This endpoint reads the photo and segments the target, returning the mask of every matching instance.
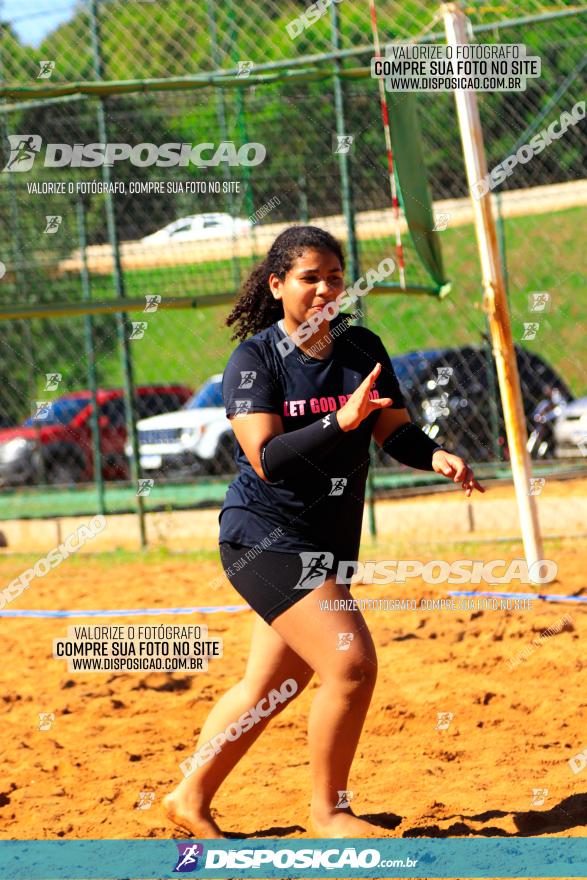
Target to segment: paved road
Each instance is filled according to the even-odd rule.
[[[139,241],[121,242],[121,261],[124,269],[164,268],[177,265],[200,263],[233,255],[242,256],[263,255],[274,239],[284,228],[300,221],[294,220],[287,223],[265,224],[254,229],[254,236],[244,236],[233,242],[230,238],[160,245],[146,245]],[[587,204],[587,179],[503,193],[503,215],[509,217],[548,213]],[[357,213],[357,237],[362,240],[395,235],[395,228],[391,209],[379,210]],[[434,203],[435,218],[447,214],[449,228],[473,223],[473,209],[469,198],[438,201]],[[94,245],[87,248],[89,270],[99,274],[112,272],[112,263],[110,245]],[[346,228],[343,215],[313,217],[309,222],[314,225],[323,227],[342,240],[346,240]],[[59,263],[59,271],[80,271],[81,266],[79,250]],[[407,224],[401,219],[400,226],[402,233],[407,233]]]

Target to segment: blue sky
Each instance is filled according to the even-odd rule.
[[[72,0],[4,0],[0,4],[0,13],[2,20],[10,22],[21,40],[28,45],[38,46],[45,35],[56,26],[70,18],[72,11],[77,4]]]

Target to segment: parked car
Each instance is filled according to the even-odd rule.
[[[181,477],[187,475],[227,473],[235,471],[233,431],[224,411],[221,388],[222,374],[215,374],[208,380],[180,411],[158,416],[140,421],[137,425],[141,468],[145,472]],[[127,455],[132,451],[127,443]]]
[[[492,461],[497,457],[509,458],[495,366],[488,346],[462,346],[464,347],[410,352],[391,359],[406,398],[410,415],[431,437],[472,462]],[[554,456],[554,440],[552,433],[541,431],[539,438],[532,437],[545,403],[554,396],[566,402],[572,400],[572,394],[562,379],[540,356],[516,345],[516,354],[531,453],[535,457],[545,458]],[[390,459],[382,452],[381,459],[389,464]]]
[[[42,406],[19,426],[0,430],[0,485],[32,484],[45,481],[57,484],[69,484],[93,479],[92,396],[88,389],[62,396]],[[104,477],[108,479],[127,479],[129,471],[124,449],[127,437],[123,390],[119,389],[106,390],[100,389],[97,393],[99,435]],[[154,385],[136,387],[137,410],[140,417],[175,410],[192,396],[191,389],[178,385]]]
[[[202,241],[217,238],[229,237],[241,234],[251,229],[252,223],[248,219],[234,218],[226,213],[208,213],[192,215],[171,222],[161,229],[142,238],[141,241],[148,244],[168,244],[176,242]]]
[[[581,397],[562,406],[553,424],[553,431],[556,456],[562,458],[587,456],[587,397]]]

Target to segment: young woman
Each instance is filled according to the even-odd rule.
[[[310,815],[313,833],[320,838],[381,836],[381,829],[357,817],[339,792],[347,792],[349,773],[376,681],[377,662],[374,644],[362,614],[351,606],[349,588],[337,574],[338,562],[358,559],[371,436],[394,458],[416,468],[432,470],[462,484],[467,496],[475,489],[484,491],[462,459],[441,448],[410,421],[391,363],[379,336],[367,328],[350,325],[342,314],[305,323],[344,292],[344,258],[340,245],[330,234],[311,225],[287,228],[273,243],[265,260],[251,274],[226,322],[239,325],[233,337],[242,340],[229,359],[223,378],[223,399],[237,442],[236,458],[240,473],[227,491],[220,517],[220,554],[227,578],[256,612],[249,657],[243,678],[221,697],[204,723],[189,774],[164,801],[169,817],[196,837],[223,837],[210,812],[212,798],[223,781],[270,722],[317,674],[320,684],[312,703],[309,721],[309,744],[313,785]],[[309,326],[314,332],[302,342],[298,330]]]

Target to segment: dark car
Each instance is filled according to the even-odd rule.
[[[20,426],[0,430],[0,485],[16,485],[41,483],[70,484],[94,479],[92,425],[92,396],[90,391],[84,390],[62,396],[44,404]],[[98,420],[103,475],[105,479],[127,479],[129,474],[128,461],[124,450],[127,437],[124,398],[122,389],[101,390],[97,390]],[[138,419],[179,409],[192,396],[192,390],[182,385],[153,385],[135,388]]]
[[[392,363],[405,396],[411,418],[435,440],[469,461],[481,462],[509,458],[496,372],[489,345],[416,351],[393,357]],[[535,426],[534,417],[541,404],[550,398],[554,388],[567,401],[572,400],[572,394],[564,382],[540,356],[516,345],[516,354],[528,432],[530,436]],[[554,454],[554,441],[539,447],[544,458]],[[379,453],[380,461],[389,464],[392,460],[384,453]]]

